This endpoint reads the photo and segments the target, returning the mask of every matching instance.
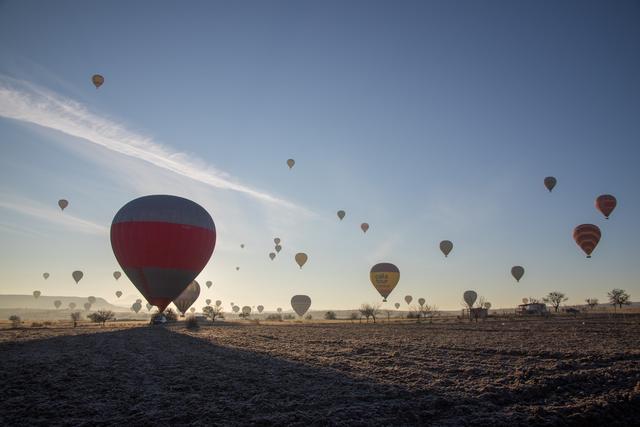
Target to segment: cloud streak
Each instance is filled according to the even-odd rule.
[[[11,119],[34,124],[73,136],[122,154],[145,161],[158,167],[212,187],[239,192],[258,200],[294,210],[305,211],[307,210],[288,201],[239,183],[229,178],[227,174],[212,167],[203,167],[204,162],[186,154],[178,152],[155,142],[150,138],[129,130],[122,125],[92,113],[82,104],[27,82],[0,75],[0,116]]]

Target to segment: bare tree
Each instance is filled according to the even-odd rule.
[[[588,306],[591,310],[595,309],[595,308],[599,303],[597,298],[588,298],[584,300]]]
[[[96,323],[102,323],[103,328],[106,322],[106,321],[115,320],[115,314],[113,311],[107,310],[99,310],[87,316],[89,319]]]
[[[543,302],[551,304],[554,308],[556,313],[557,311],[558,313],[558,309],[561,303],[568,300],[568,296],[567,298],[564,293],[557,291],[552,291],[554,292],[550,292],[547,296],[543,298]]]
[[[630,296],[625,290],[616,288],[606,294],[608,295],[609,301],[614,307],[619,306],[620,310],[622,307],[622,305],[627,305],[631,304],[630,300]]]
[[[327,311],[324,316],[325,319],[328,320],[336,320],[337,317],[335,312],[333,311]]]
[[[350,316],[350,319],[353,324],[354,319],[355,320],[359,320],[360,318],[359,314],[355,312],[352,312]]]
[[[373,319],[373,322],[376,323],[376,316],[379,312],[378,307],[379,309],[379,305],[366,304],[362,304],[359,310],[362,315],[362,316],[366,317],[367,323],[368,323],[370,317],[374,318]]]
[[[81,318],[81,313],[78,311],[74,312],[73,311],[70,315],[71,319],[72,319],[74,329],[77,325],[77,323]]]
[[[212,320],[212,323],[214,323],[216,318],[224,318],[222,305],[218,306],[209,306],[203,307],[203,313],[205,317]],[[280,320],[282,320],[281,317]]]

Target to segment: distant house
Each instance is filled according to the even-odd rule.
[[[545,303],[529,303],[527,304],[519,304],[516,313],[522,315],[547,315],[548,311]]]

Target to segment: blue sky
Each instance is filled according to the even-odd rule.
[[[135,288],[123,277],[116,283],[110,273],[119,268],[109,245],[108,228],[115,212],[126,202],[144,194],[169,193],[194,199],[212,213],[218,232],[217,250],[198,280],[215,282],[201,297],[240,304],[288,307],[291,294],[310,294],[314,308],[350,308],[380,299],[367,278],[370,267],[379,261],[397,264],[402,274],[388,306],[409,294],[445,309],[458,309],[463,291],[473,289],[497,307],[513,306],[522,298],[564,290],[575,304],[587,297],[601,298],[614,286],[627,289],[635,300],[640,293],[637,268],[640,207],[639,139],[640,133],[640,6],[635,2],[513,2],[507,1],[363,2],[51,2],[9,1],[0,4],[0,265],[3,272],[0,293],[31,293],[35,288],[52,295],[98,295],[114,301],[117,288],[135,296]],[[586,260],[571,238],[573,226],[590,222],[601,226],[604,236],[592,259]],[[596,195],[614,193],[620,204],[608,222],[593,207]],[[453,240],[455,248],[446,261],[437,248],[441,239]],[[282,238],[283,250],[273,263],[268,258],[275,236]],[[526,274],[518,285],[509,274],[512,265],[524,265]],[[549,195],[541,181],[549,174],[558,177],[557,188]],[[304,269],[299,270],[292,257],[301,250],[310,254]],[[105,75],[105,84],[97,91],[89,80],[93,73]],[[85,279],[77,286],[70,277],[73,270],[84,269]],[[55,202],[68,197],[71,206],[61,214]],[[364,220],[372,226],[365,236],[358,227]],[[335,215],[340,208],[348,213],[341,223]],[[291,157],[297,161],[292,171],[284,163]],[[45,270],[52,274],[47,282],[40,277]]]

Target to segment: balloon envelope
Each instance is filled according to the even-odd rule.
[[[147,302],[146,307],[149,312],[153,306],[154,305],[152,305],[148,303]]]
[[[240,247],[243,248],[246,246],[243,244],[241,244]]]
[[[307,262],[308,258],[307,254],[303,253],[297,253],[295,256],[295,260],[301,269],[306,262]]]
[[[92,296],[90,296],[88,297],[88,301],[90,304],[94,304],[96,301],[96,297]]]
[[[262,313],[263,309],[264,311],[264,306],[260,305],[258,305],[257,308],[258,312],[261,313]]]
[[[523,276],[525,271],[523,267],[521,266],[513,266],[511,270],[512,277],[513,276],[516,280],[518,283]]]
[[[549,176],[544,178],[544,184],[550,193],[556,185],[557,181],[555,177]]]
[[[528,298],[522,298],[522,302],[523,304],[527,304],[528,302]]]
[[[65,199],[60,199],[58,202],[58,206],[59,206],[61,210],[63,210],[68,206],[69,202]]]
[[[191,200],[169,195],[152,195],[142,197],[129,202],[118,211],[113,220],[111,228],[111,243],[116,258],[131,281],[147,300],[162,312],[172,300],[176,299],[197,276],[207,263],[213,252],[216,240],[216,230],[213,220],[206,210]]]
[[[442,253],[447,257],[450,252],[451,252],[453,248],[453,244],[451,241],[447,240],[442,240],[444,241],[441,241],[439,246]]]
[[[291,169],[295,164],[295,160],[293,159],[288,159],[287,162],[288,167]]]
[[[341,210],[340,209],[337,213],[337,215],[341,221],[345,216],[345,211]]]
[[[89,311],[91,307],[92,304],[88,302],[86,302],[85,304],[84,302],[84,307],[86,311]]]
[[[76,283],[77,284],[83,277],[83,272],[78,270],[73,272],[72,271],[72,276]]]
[[[246,315],[250,314],[251,312],[251,307],[249,306],[243,306],[242,309],[242,313]]]
[[[59,300],[55,300],[54,303],[55,308],[57,309],[61,306],[62,302]]]
[[[240,307],[236,305],[234,305],[232,309],[236,314],[240,309]]]
[[[474,304],[477,298],[477,294],[476,292],[472,290],[464,291],[463,298],[466,304],[470,307]]]
[[[116,291],[115,295],[118,297],[116,298],[120,298],[122,295],[123,294],[122,291]]]
[[[272,252],[270,254],[269,252],[269,257],[271,260],[275,260],[274,259],[276,256],[277,255],[273,252]]]
[[[294,295],[291,299],[291,305],[293,309],[299,316],[303,316],[307,312],[310,307],[311,303],[311,298],[306,295]]]
[[[210,299],[206,299],[205,301],[207,306],[209,306],[211,304],[212,300]]]
[[[615,197],[606,193],[605,195],[601,195],[597,197],[595,204],[597,209],[604,215],[606,219],[609,219],[610,214],[611,214],[617,205],[617,201]]]
[[[277,245],[279,245],[281,241],[281,239],[277,237],[275,238],[274,239],[274,243]]]
[[[591,258],[591,254],[598,244],[601,237],[601,233],[600,229],[596,225],[590,224],[581,224],[574,229],[573,233],[573,237],[578,246],[584,251],[587,256],[587,258]]]
[[[115,271],[113,272],[113,276],[117,281],[121,276],[121,272],[119,271]]]
[[[369,228],[369,224],[367,223],[362,223],[360,227],[363,232],[365,233],[367,232]]]
[[[133,304],[131,308],[135,313],[137,313],[141,310],[142,306],[142,304],[138,302],[137,302]]]
[[[45,280],[49,278],[50,274],[49,276],[49,273],[45,272],[44,274],[43,272],[43,277]]]
[[[208,289],[209,288],[212,286],[212,281],[206,281],[206,283],[205,283]]]
[[[41,294],[41,292],[37,290],[33,292],[34,299],[35,298],[37,299]]]
[[[281,245],[277,245],[276,244],[275,249],[278,254],[280,252],[282,248]]]
[[[181,313],[184,315],[186,312],[197,299],[200,293],[200,287],[197,281],[193,280],[187,287],[173,302]]]
[[[216,307],[220,307],[222,305],[222,301],[220,300],[216,300],[215,303]]]
[[[408,295],[406,296],[405,297],[405,301],[408,305],[409,304],[411,303],[413,298],[411,297],[413,296]]]
[[[400,307],[400,303],[395,303],[394,305],[396,309],[399,309]]]
[[[380,263],[373,266],[370,271],[370,280],[374,287],[380,294],[385,302],[387,297],[393,290],[399,281],[400,275],[399,269],[394,264],[388,263]]]
[[[426,300],[423,298],[419,298],[418,301],[419,305],[422,306],[425,304]]]
[[[94,74],[92,77],[92,82],[96,88],[99,88],[104,82],[104,78],[102,75],[98,74]]]
[[[76,308],[76,304],[72,302],[68,304],[68,307],[72,310]]]

